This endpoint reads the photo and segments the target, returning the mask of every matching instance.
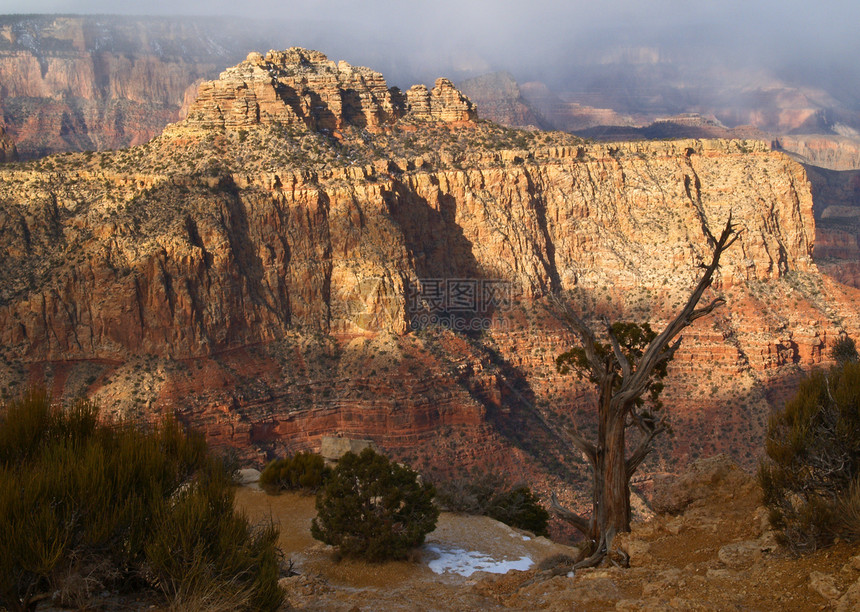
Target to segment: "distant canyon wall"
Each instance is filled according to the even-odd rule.
[[[188,90],[195,91],[198,83],[240,60],[261,41],[245,23],[214,19],[31,15],[0,17],[0,119],[16,145],[21,158],[28,159],[56,152],[111,149],[143,143],[159,134],[166,124],[177,120]]]

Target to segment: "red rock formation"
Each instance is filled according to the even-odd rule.
[[[397,90],[389,90],[382,74],[363,67],[354,67],[343,61],[335,63],[321,53],[298,48],[279,52],[271,51],[264,56],[252,52],[244,62],[224,72],[218,80],[200,84],[197,98],[188,109],[183,127],[233,129],[262,124],[302,125],[314,131],[334,132],[349,126],[373,129],[392,124],[408,112],[416,119],[451,123],[474,121],[477,117],[472,104],[446,79],[438,79],[432,91],[420,84],[407,91],[405,102]]]
[[[468,104],[443,80],[429,95],[430,123],[414,114],[364,140],[366,123],[390,121],[396,97],[375,74],[337,64],[311,52],[294,50],[253,57],[224,74],[223,82],[204,84],[186,119],[146,146],[101,156],[65,156],[0,172],[0,236],[8,261],[0,271],[0,384],[13,393],[31,373],[71,394],[90,393],[110,412],[149,418],[169,410],[206,431],[213,441],[241,447],[246,455],[316,446],[324,434],[371,439],[400,458],[440,470],[492,464],[523,476],[552,473],[574,480],[586,476],[580,460],[540,420],[590,427],[590,386],[555,372],[554,357],[575,342],[542,307],[540,299],[550,289],[570,290],[584,312],[661,324],[684,299],[710,249],[708,232],[721,228],[730,212],[744,232],[728,253],[713,292],[725,294],[727,305],[689,331],[673,364],[665,397],[679,436],[665,442],[648,468],[665,470],[697,453],[739,448],[752,465],[768,411],[787,394],[801,369],[825,362],[828,344],[843,328],[856,335],[858,293],[821,277],[811,258],[815,228],[809,184],[801,166],[760,142],[719,140],[540,146],[511,150],[461,143],[494,142],[503,132],[484,124],[448,125],[469,118]],[[481,337],[431,330],[410,332],[412,290],[454,280],[503,281],[511,297],[471,319],[440,311],[450,324],[488,323]],[[310,147],[330,147],[320,161],[298,166],[280,155]],[[283,130],[288,121],[343,132],[341,141],[303,130]],[[406,145],[430,136],[420,159]],[[344,103],[346,90],[359,94],[354,106]]]
[[[459,92],[449,80],[444,78],[438,78],[432,90],[428,90],[425,85],[414,85],[406,94],[409,111],[411,115],[420,120],[433,120],[453,123],[458,122],[468,122],[477,120],[477,113],[471,101]]]
[[[29,15],[6,19],[0,26],[0,114],[5,115],[8,131],[23,158],[32,158],[59,151],[100,150],[140,144],[159,134],[166,124],[177,119],[185,90],[200,79],[213,77],[225,66],[234,63],[260,42],[261,37],[250,32],[240,23],[219,19],[135,18],[112,16],[77,16]]]

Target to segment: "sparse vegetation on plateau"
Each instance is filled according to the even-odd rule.
[[[275,545],[278,533],[274,526],[252,527],[246,518],[233,512],[233,485],[221,461],[210,454],[201,435],[185,432],[171,420],[148,432],[128,426],[99,423],[97,407],[82,400],[66,411],[52,404],[45,392],[32,392],[0,407],[0,605],[15,610],[30,610],[37,601],[53,597],[55,606],[87,608],[93,594],[112,589],[161,595],[170,606],[185,609],[276,610],[284,597],[277,583],[281,561]]]

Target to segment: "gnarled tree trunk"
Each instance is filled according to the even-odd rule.
[[[725,301],[718,297],[702,308],[697,306],[705,291],[711,284],[721,256],[738,237],[730,216],[718,240],[710,236],[714,244],[712,260],[684,307],[662,332],[654,337],[638,358],[632,362],[624,353],[608,322],[604,321],[610,349],[598,350],[599,344],[593,331],[558,294],[554,294],[551,299],[562,322],[582,340],[588,375],[598,387],[599,395],[597,410],[598,426],[597,441],[591,442],[572,429],[565,432],[572,445],[583,453],[591,466],[593,475],[592,512],[587,519],[561,506],[553,494],[552,506],[555,513],[583,533],[594,544],[591,556],[579,562],[575,567],[595,565],[603,559],[611,548],[615,535],[630,530],[630,479],[651,450],[653,439],[667,428],[665,424],[637,411],[637,400],[650,388],[655,369],[671,360],[680,343],[679,333],[697,319],[710,313]],[[631,454],[627,457],[626,430],[635,426],[640,432],[639,442]]]

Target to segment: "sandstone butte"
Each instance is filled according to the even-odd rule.
[[[759,141],[713,140],[588,144],[568,134],[512,130],[479,119],[474,105],[445,79],[401,93],[372,70],[329,60],[321,53],[295,48],[249,58],[201,86],[185,117],[146,144],[112,152],[62,155],[0,166],[0,347],[0,391],[11,396],[27,385],[44,384],[57,396],[89,395],[109,414],[152,420],[167,412],[204,431],[214,444],[234,447],[248,461],[319,445],[323,434],[370,439],[394,457],[443,476],[477,467],[536,483],[540,494],[559,487],[570,504],[586,500],[586,466],[543,422],[591,431],[589,385],[555,373],[554,357],[575,342],[543,307],[548,290],[565,290],[584,312],[662,324],[686,297],[709,250],[708,232],[719,231],[730,212],[743,232],[726,256],[712,295],[724,295],[726,305],[685,332],[663,395],[676,435],[664,438],[642,470],[643,477],[673,471],[696,456],[726,451],[745,466],[755,465],[769,411],[783,402],[804,370],[826,364],[828,347],[841,332],[858,336],[858,292],[820,273],[812,259],[815,225],[809,182],[802,166]],[[503,299],[452,321],[487,328],[469,335],[422,324],[433,316],[454,316],[460,301],[444,312],[414,311],[415,292],[432,301],[433,280],[474,279],[474,287],[510,290]]]

